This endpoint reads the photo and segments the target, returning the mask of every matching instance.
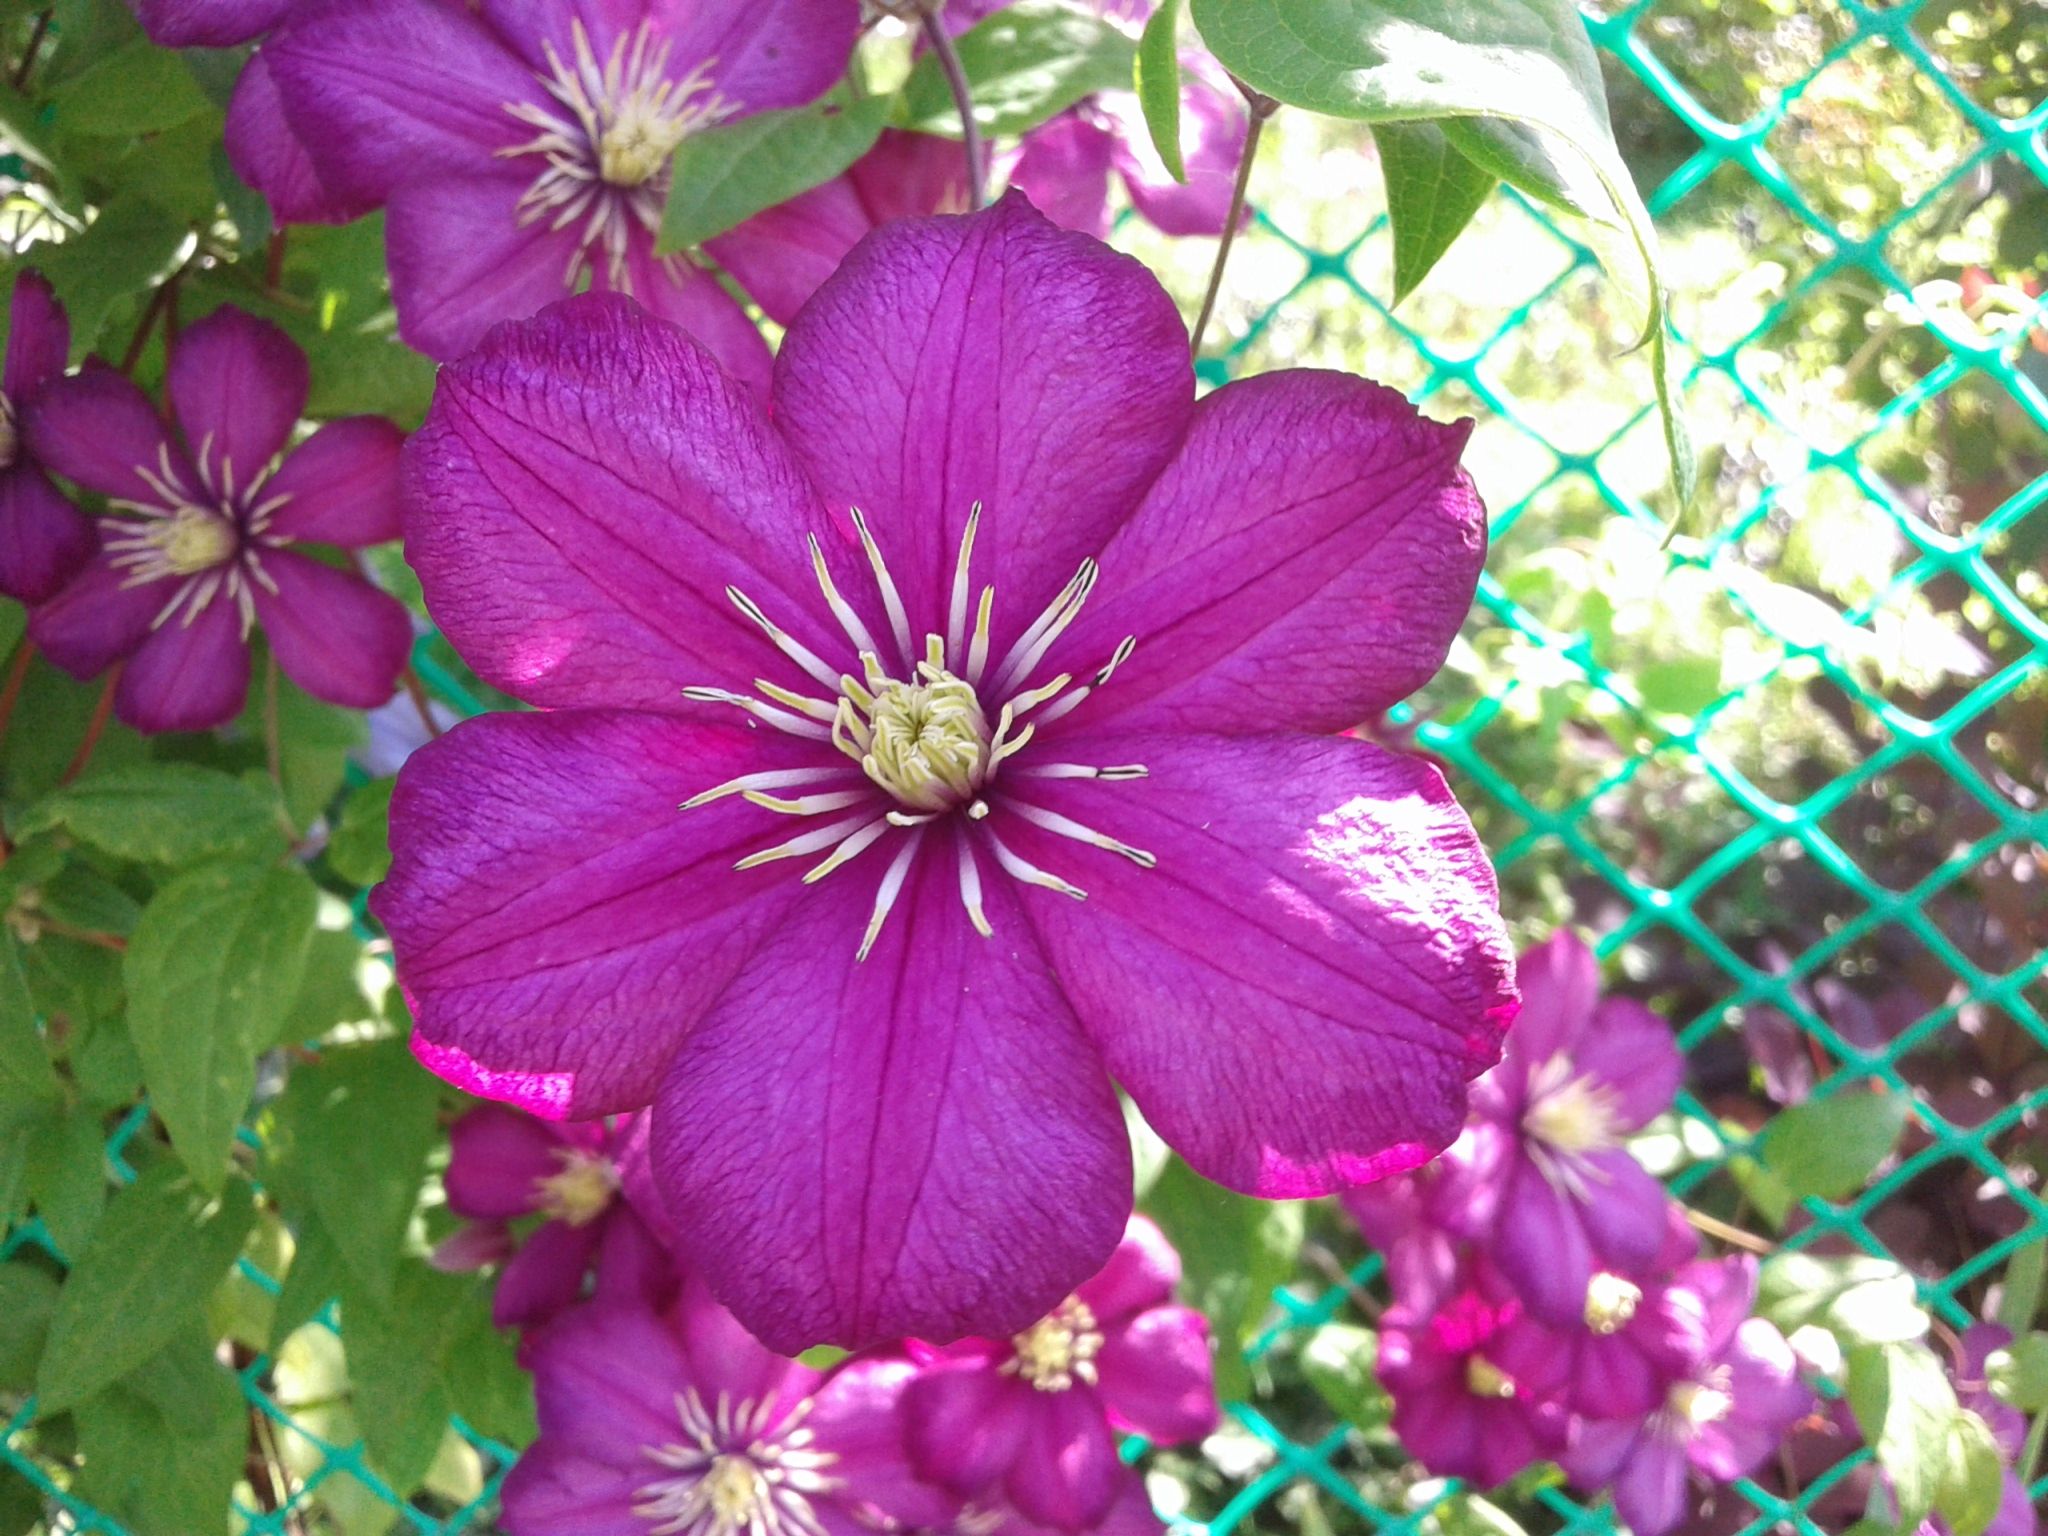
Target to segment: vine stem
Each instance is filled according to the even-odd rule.
[[[7,673],[4,683],[0,683],[0,738],[3,738],[37,652],[36,645],[24,636]]]
[[[970,209],[978,210],[986,204],[986,151],[974,115],[971,89],[959,54],[941,19],[944,0],[918,0],[918,8],[926,41],[938,62],[955,102],[962,128],[964,153],[966,158]]]
[[[40,53],[41,48],[52,20],[53,10],[45,9],[37,17],[18,67],[12,77],[12,87],[18,92],[24,90]]]
[[[58,780],[59,785],[66,785],[78,778],[90,761],[112,713],[115,693],[125,663],[117,664],[108,674],[95,708],[79,746]]]
[[[431,701],[424,684],[415,668],[408,663],[400,675],[401,683],[430,738],[439,740],[444,730],[433,714]]]
[[[176,286],[184,274],[181,266],[163,281],[153,293],[137,326],[120,364],[120,372],[132,376],[158,320],[166,315],[175,298]]]
[[[1205,296],[1191,336],[1190,349],[1192,355],[1198,356],[1220,292],[1227,263],[1245,211],[1251,174],[1265,121],[1278,109],[1279,102],[1254,90],[1232,75],[1232,83],[1244,97],[1248,107],[1247,132],[1237,171],[1227,217],[1220,239]]]

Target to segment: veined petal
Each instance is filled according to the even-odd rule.
[[[143,733],[205,730],[224,724],[238,713],[245,701],[250,673],[249,648],[243,636],[237,605],[220,594],[188,623],[184,612],[167,619],[148,635],[129,660],[114,693],[116,717]]]
[[[312,156],[290,120],[266,51],[259,48],[244,66],[229,102],[225,127],[225,149],[236,174],[265,196],[278,223],[346,223],[369,212],[375,201],[361,196],[347,197],[323,180]]]
[[[0,388],[18,410],[45,381],[61,373],[68,363],[69,321],[48,280],[33,270],[22,270],[17,277],[11,298],[4,368],[0,370]]]
[[[381,416],[356,416],[328,422],[291,451],[263,488],[260,499],[288,498],[269,518],[267,529],[276,536],[353,548],[398,538],[401,525],[398,465],[405,434]]]
[[[281,452],[308,396],[310,377],[306,356],[281,329],[231,306],[223,306],[183,331],[172,348],[166,374],[167,396],[190,453],[217,489],[243,488]]]
[[[1558,1054],[1576,1060],[1599,999],[1600,979],[1597,959],[1582,937],[1566,927],[1521,955],[1517,962],[1517,979],[1525,1000],[1501,1072],[1516,1076],[1509,1097],[1518,1105],[1529,1072]]]
[[[1468,428],[1425,421],[1395,392],[1349,375],[1294,369],[1231,383],[1203,400],[1180,452],[1101,554],[1103,582],[1060,650],[1062,657],[1105,657],[1124,635],[1136,634],[1138,647],[1096,706],[1121,729],[1160,728],[1237,732],[1342,730],[1397,702],[1435,673],[1470,606],[1487,544],[1484,510],[1457,462]]]
[[[1159,1306],[1138,1314],[1107,1333],[1098,1363],[1102,1399],[1118,1427],[1147,1435],[1156,1445],[1192,1444],[1215,1430],[1220,1417],[1214,1382],[1207,1322],[1202,1314],[1184,1306]]]
[[[525,1449],[506,1478],[501,1494],[504,1528],[509,1536],[646,1536],[649,1522],[633,1509],[641,1501],[638,1490],[647,1481],[646,1462],[628,1468],[552,1442],[542,1442]]]
[[[678,1041],[780,917],[797,882],[759,872],[735,873],[730,866],[763,840],[762,814],[736,796],[680,813],[682,799],[752,768],[789,767],[797,753],[769,733],[632,713],[493,714],[464,722],[408,759],[393,800],[392,873],[372,897],[372,910],[392,936],[398,972],[425,1042],[458,1049],[476,1070],[460,1084],[493,1097],[523,1099],[536,1078],[551,1111],[585,1116],[640,1108],[652,1099],[661,1069]],[[456,1064],[438,1057],[445,1076]]]
[[[51,663],[80,680],[93,678],[133,652],[151,632],[151,623],[177,589],[169,580],[129,587],[127,570],[115,568],[103,554],[92,558],[57,594],[30,612],[28,635]]]
[[[188,489],[196,489],[196,476],[146,396],[127,378],[99,359],[89,359],[77,374],[52,381],[28,409],[24,420],[29,453],[46,466],[90,491],[158,506],[163,497],[137,469],[157,474],[165,456]]]
[[[914,1470],[922,1478],[961,1497],[977,1497],[995,1486],[1015,1457],[1023,1439],[1026,1414],[1033,1390],[1017,1376],[1002,1374],[979,1360],[960,1365],[928,1365],[906,1389],[902,1406],[905,1445]]]
[[[1132,781],[1032,780],[1014,794],[1155,854],[1156,869],[1084,847],[999,808],[989,824],[1028,861],[1063,874],[1088,892],[1081,903],[1030,893],[1027,907],[1068,999],[1151,1125],[1199,1171],[1233,1188],[1271,1197],[1315,1196],[1423,1163],[1454,1138],[1464,1118],[1467,1080],[1492,1062],[1517,1000],[1493,873],[1469,824],[1433,766],[1352,740],[1297,737],[1089,736],[1073,743],[1085,762],[1145,763],[1150,776]]]
[[[571,269],[579,248],[580,230],[554,229],[546,220],[524,224],[518,206],[532,176],[483,163],[467,171],[422,177],[399,188],[390,198],[386,234],[393,297],[404,341],[441,362],[463,357],[500,321],[523,319],[572,290]]]
[[[356,576],[286,550],[266,550],[260,558],[264,581],[252,584],[256,611],[280,668],[298,685],[313,696],[351,708],[372,708],[392,697],[413,639],[411,620],[402,603]]]
[[[1669,1023],[1632,998],[1612,997],[1601,1000],[1590,1016],[1590,1026],[1570,1057],[1575,1069],[1604,1083],[1615,1096],[1619,1129],[1633,1132],[1670,1107],[1686,1068]]]
[[[682,1437],[674,1400],[679,1390],[698,1385],[682,1342],[666,1317],[648,1310],[625,1306],[594,1306],[577,1308],[540,1334],[527,1362],[533,1374],[541,1439],[560,1449],[577,1451],[616,1468],[647,1469],[643,1448],[672,1442]]]
[[[1113,147],[1110,133],[1083,110],[1075,108],[1027,133],[1010,170],[1010,185],[1022,191],[1042,214],[1061,226],[1106,240],[1112,224],[1108,201]]]
[[[1116,1443],[1098,1396],[1082,1386],[1067,1391],[1030,1395],[1022,1444],[1004,1482],[1004,1492],[1015,1508],[1029,1520],[1073,1532],[1090,1531],[1104,1519],[1122,1488],[1124,1469],[1117,1456]]]
[[[257,38],[280,24],[292,6],[292,0],[130,0],[130,5],[147,36],[160,46],[175,48],[200,47],[232,47]]]
[[[757,675],[806,690],[816,685],[774,650],[726,594],[735,584],[814,653],[847,654],[809,579],[804,533],[824,520],[812,492],[755,403],[693,342],[622,297],[583,296],[552,307],[530,323],[502,328],[476,353],[443,371],[433,407],[405,451],[408,551],[435,619],[486,680],[534,704],[676,709],[686,685],[746,686]]]
[[[601,1224],[574,1225],[560,1220],[547,1220],[535,1228],[501,1271],[493,1294],[492,1319],[500,1328],[525,1328],[543,1324],[577,1302],[582,1292],[584,1279],[602,1233]]]
[[[1219,236],[1228,222],[1237,169],[1248,131],[1244,103],[1226,82],[1214,80],[1183,56],[1181,136],[1186,182],[1176,181],[1160,159],[1133,94],[1109,93],[1099,100],[1098,109],[1115,120],[1114,160],[1138,214],[1166,234],[1186,236]]]
[[[757,325],[710,272],[681,256],[659,259],[653,254],[651,237],[642,232],[629,242],[627,260],[632,297],[654,314],[676,325],[713,355],[728,372],[764,404],[770,391],[773,358]],[[593,285],[600,290],[608,286],[601,266]]]
[[[979,215],[899,220],[864,239],[792,324],[777,360],[775,412],[779,424],[835,513],[856,506],[866,513],[917,629],[936,629],[945,614],[964,525],[980,503],[975,569],[1000,583],[991,656],[999,665],[1009,646],[1131,511],[1171,454],[1189,419],[1193,385],[1185,332],[1173,303],[1141,264],[1045,220],[1018,195]]]
[[[868,958],[855,959],[883,868],[845,870],[806,891],[677,1052],[654,1111],[654,1169],[685,1243],[716,1291],[769,1347],[790,1353],[825,1340],[856,1348],[907,1334],[939,1340],[1016,1331],[1043,1316],[1110,1254],[1129,1214],[1129,1147],[1106,1075],[1056,990],[1007,885],[989,885],[991,940],[975,932],[959,902],[953,851],[940,840],[922,850]]]
[[[32,606],[51,598],[93,556],[98,543],[91,523],[34,464],[20,463],[0,471],[0,593]]]
[[[1586,1207],[1546,1178],[1537,1164],[1524,1151],[1511,1165],[1487,1246],[1497,1268],[1535,1318],[1563,1329],[1582,1324],[1588,1287],[1596,1265],[1586,1222]]]
[[[1157,1226],[1145,1216],[1134,1216],[1127,1226],[1124,1238],[1105,1267],[1076,1290],[1077,1297],[1088,1305],[1099,1323],[1106,1326],[1169,1302],[1182,1274],[1180,1257]]]
[[[845,74],[859,30],[859,8],[842,0],[750,0],[743,4],[710,5],[698,0],[649,0],[646,10],[658,33],[673,42],[673,58],[680,69],[705,61],[718,95],[740,113],[804,105],[825,93]]]

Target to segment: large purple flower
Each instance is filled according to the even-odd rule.
[[[298,552],[303,543],[358,547],[396,537],[399,430],[379,417],[332,421],[285,454],[309,388],[306,358],[277,327],[227,307],[190,327],[171,348],[166,387],[178,430],[174,436],[138,387],[97,361],[48,387],[28,414],[28,443],[41,463],[109,500],[98,552],[66,587],[31,616],[30,635],[54,664],[84,679],[126,659],[114,701],[118,717],[143,731],[198,730],[224,723],[241,708],[249,677],[248,635],[259,619],[280,668],[307,692],[337,704],[366,709],[389,698],[410,646],[412,627],[402,605],[355,575]]]
[[[69,345],[69,323],[48,282],[31,270],[18,275],[11,301],[4,365],[0,370],[0,593],[32,605],[49,598],[91,555],[96,545],[90,522],[48,479],[24,439],[22,414],[66,365]]]
[[[388,204],[387,253],[401,334],[417,348],[443,360],[467,353],[494,321],[525,316],[582,284],[624,292],[704,342],[737,376],[765,389],[770,357],[752,323],[709,273],[680,257],[653,253],[674,148],[693,130],[752,112],[807,102],[829,89],[846,68],[859,20],[853,0],[706,0],[680,7],[648,0],[585,0],[554,6],[488,4],[475,11],[436,0],[350,0],[306,16],[275,36],[266,51],[288,115],[312,150],[320,176],[344,194]]]
[[[967,1499],[986,1498],[999,1491],[1030,1521],[1071,1531],[1092,1530],[1108,1516],[1128,1478],[1117,1454],[1115,1431],[1138,1432],[1166,1445],[1196,1442],[1218,1424],[1206,1323],[1200,1314],[1171,1302],[1180,1274],[1180,1258],[1151,1221],[1135,1217],[1109,1265],[1038,1322],[1010,1339],[973,1339],[929,1353],[924,1370],[904,1394],[906,1444],[918,1475]]]
[[[509,1536],[657,1536],[661,1533],[835,1536],[924,1525],[941,1502],[913,1481],[901,1450],[897,1403],[914,1367],[898,1356],[855,1360],[828,1377],[763,1349],[695,1280],[686,1280],[676,1304],[664,1311],[592,1302],[561,1318],[541,1335],[528,1356],[535,1379],[540,1435],[506,1479],[502,1515]]]
[[[1689,1468],[1723,1482],[1743,1476],[1759,1465],[1814,1403],[1811,1393],[1798,1378],[1796,1359],[1788,1343],[1771,1323],[1749,1316],[1757,1294],[1755,1260],[1739,1257],[1689,1264],[1674,1278],[1673,1289],[1691,1292],[1704,1324],[1700,1350],[1650,1414],[1579,1422],[1563,1464],[1581,1489],[1611,1488],[1616,1508],[1637,1536],[1660,1536],[1683,1519]]]
[[[1193,1166],[1233,1188],[1307,1197],[1423,1162],[1458,1130],[1468,1079],[1492,1059],[1516,1002],[1491,868],[1435,768],[1332,733],[1409,693],[1436,669],[1471,597],[1484,548],[1484,513],[1457,461],[1466,430],[1425,421],[1393,392],[1338,373],[1286,372],[1226,386],[1196,405],[1181,319],[1144,268],[1010,200],[981,215],[898,221],[868,237],[794,321],[778,359],[772,422],[682,334],[616,299],[575,298],[448,368],[408,459],[408,550],[444,633],[491,683],[549,711],[468,721],[408,762],[393,803],[393,873],[376,895],[430,1065],[479,1092],[578,1118],[653,1104],[653,1166],[684,1240],[719,1294],[774,1348],[1019,1332],[1107,1259],[1130,1211],[1129,1149],[1111,1074]]]
[[[1672,1103],[1684,1066],[1668,1025],[1633,999],[1600,997],[1597,965],[1591,950],[1573,933],[1563,931],[1519,958],[1518,977],[1526,1001],[1501,1062],[1472,1087],[1473,1122],[1446,1155],[1431,1199],[1438,1218],[1459,1235],[1481,1242],[1536,1316],[1559,1327],[1576,1325],[1586,1310],[1588,1284],[1600,1268],[1634,1278],[1652,1272],[1670,1237],[1669,1200],[1661,1184],[1634,1159],[1622,1142]]]

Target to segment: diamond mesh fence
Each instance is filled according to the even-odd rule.
[[[1913,1118],[1896,1156],[1868,1189],[1785,1213],[1775,1245],[1900,1258],[1938,1321],[1958,1330],[2012,1255],[2048,1236],[2038,1129],[2048,1088],[2048,306],[1970,264],[1991,244],[2036,268],[2048,243],[2048,31],[2027,7],[1805,0],[1646,0],[1587,17],[1613,80],[1617,133],[1663,229],[1690,416],[1705,448],[1701,519],[1667,543],[1649,365],[1602,340],[1624,329],[1591,250],[1532,203],[1502,191],[1410,304],[1389,309],[1390,237],[1358,135],[1283,113],[1254,189],[1261,208],[1235,259],[1208,382],[1279,365],[1342,365],[1400,384],[1431,412],[1480,420],[1468,460],[1493,511],[1494,547],[1472,616],[1442,678],[1374,730],[1441,759],[1499,863],[1509,919],[1531,938],[1566,920],[1588,926],[1620,979],[1670,1017],[1691,1062],[1678,1110],[1640,1149],[1690,1204],[1738,1223],[1766,1202],[1747,1152],[1772,1106],[1877,1080],[1910,1099]],[[1200,1457],[1162,1458],[1161,1512],[1207,1532],[1368,1530],[1398,1536],[1503,1529],[1455,1486],[1408,1470],[1390,1436],[1302,1388],[1304,1348],[1332,1321],[1369,1322],[1379,1264],[1332,1213],[1317,1214],[1305,1262],[1246,1349],[1253,1387]],[[294,1480],[235,1512],[248,1533],[486,1532],[512,1450],[455,1425],[442,1493],[401,1500],[371,1470],[347,1412],[280,1389],[277,1359],[240,1359],[239,1382]],[[1717,1532],[1840,1529],[1819,1507],[1869,1456],[1858,1450],[1803,1482],[1741,1482],[1710,1513]],[[48,1499],[53,1531],[120,1533],[122,1526],[72,1499],[21,1444],[32,1403],[0,1435],[0,1456]],[[1603,1532],[1614,1518],[1537,1474],[1499,1497],[1533,1530]],[[1122,232],[1184,297],[1199,291],[1207,242],[1159,242],[1127,222]],[[429,637],[418,670],[453,709],[476,710],[445,648]],[[339,1352],[332,1311],[285,1346],[309,1360]],[[245,1259],[243,1279],[275,1295],[277,1280]],[[109,1144],[115,1172],[143,1110]],[[31,1222],[6,1250],[49,1239]]]

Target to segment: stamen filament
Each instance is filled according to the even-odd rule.
[[[827,727],[773,706],[731,691],[708,687],[689,687],[682,690],[683,696],[698,702],[725,703],[741,709],[779,730],[795,736],[822,741],[830,741],[833,733]]]
[[[1083,560],[1075,575],[1013,646],[996,679],[996,692],[1001,694],[1027,677],[1057,638],[1079,613],[1099,576],[1098,564],[1091,558]]]
[[[1113,781],[1137,779],[1147,777],[1150,770],[1139,764],[1106,766],[1100,767],[1069,763],[1032,764],[1016,771],[1023,776],[1058,779],[1083,779]]]
[[[1059,892],[1078,900],[1085,898],[1087,892],[1032,864],[1015,853],[990,830],[984,829],[983,833],[1000,867],[1013,878]]]
[[[977,500],[972,506],[963,534],[958,555],[950,601],[945,652],[946,664],[953,665],[961,659],[966,633],[966,617],[971,593],[970,576],[971,555],[983,503]]]
[[[911,629],[904,603],[863,513],[858,507],[851,507],[850,514],[875,576],[877,587],[905,665],[914,664]]]
[[[1122,855],[1141,867],[1148,869],[1156,867],[1158,859],[1152,853],[1117,840],[1058,813],[1013,799],[1006,802],[1007,808],[1024,819],[1046,830]]]
[[[958,855],[958,879],[962,903],[976,931],[984,938],[992,938],[993,931],[983,908],[983,890],[977,862],[969,838],[963,834],[957,839]]]
[[[785,705],[799,713],[829,725],[837,716],[836,704],[811,698],[757,677],[754,682],[756,690],[771,700]]]
[[[829,607],[858,654],[878,652],[879,647],[857,614],[838,591],[832,580],[820,545],[815,535],[806,535],[811,555],[814,575]]]
[[[759,605],[736,587],[728,585],[725,590],[728,598],[740,612],[756,624],[773,644],[811,677],[829,690],[837,690],[838,674],[813,652],[769,619]]]
[[[735,869],[748,869],[778,860],[807,855],[832,846],[855,835],[861,828],[886,826],[881,817],[868,818],[865,814],[857,814],[801,834],[783,843],[742,858],[735,863]]]
[[[912,833],[887,869],[878,888],[871,917],[856,955],[856,963],[865,961],[904,885],[911,862],[925,834],[920,830]]]
[[[772,796],[755,790],[743,791],[743,797],[751,803],[780,814],[808,816],[840,809],[868,801],[873,791],[866,789],[850,789],[789,799]]]
[[[886,817],[876,817],[844,839],[827,858],[804,874],[802,884],[814,884],[856,857],[884,835],[890,829]]]
[[[805,768],[766,771],[740,776],[702,792],[683,802],[678,809],[687,810],[735,793],[743,794],[750,790],[762,790],[791,787],[841,776],[848,770],[843,766],[836,765],[829,767]]]

